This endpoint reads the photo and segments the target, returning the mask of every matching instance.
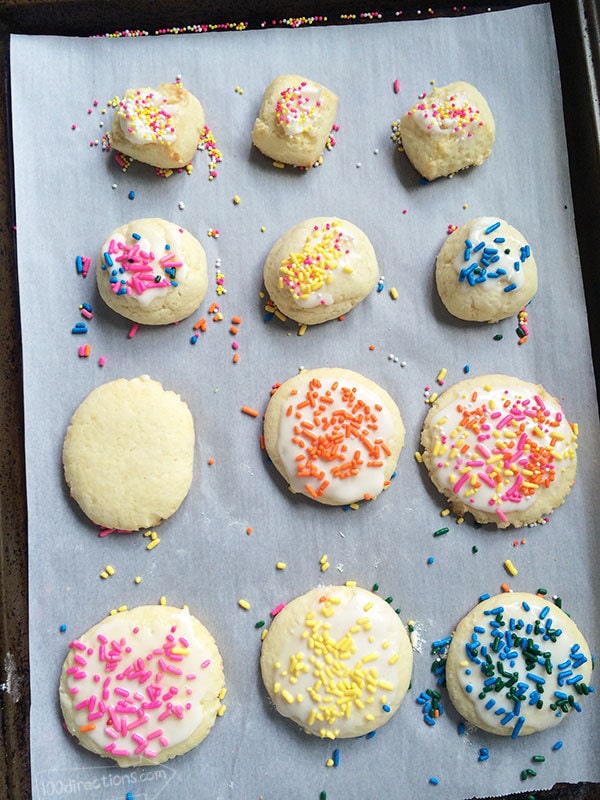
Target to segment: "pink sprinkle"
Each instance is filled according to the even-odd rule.
[[[201,669],[206,669],[211,663],[210,659],[207,659],[201,663]],[[188,676],[191,678],[192,676]],[[195,679],[195,676],[193,676],[194,677]]]
[[[139,324],[138,323],[134,323],[128,333],[128,338],[131,339],[137,334],[139,328]]]
[[[460,477],[453,487],[453,493],[457,494],[465,483],[469,480],[471,473],[467,472]]]
[[[499,517],[503,522],[507,522],[508,521],[506,515],[501,508],[497,507],[496,512]]]
[[[395,79],[393,85],[393,90],[395,94],[398,94],[400,91],[400,83],[399,79]]]
[[[270,611],[271,617],[274,617],[282,611],[286,604],[285,603],[281,603],[273,609]]]

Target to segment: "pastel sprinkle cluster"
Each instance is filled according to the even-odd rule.
[[[276,104],[275,113],[275,119],[278,126],[293,132],[299,128],[299,132],[308,132],[312,130],[320,109],[321,104],[318,99],[313,99],[307,91],[308,82],[304,81],[297,87],[289,87],[282,91]]]
[[[433,127],[457,133],[466,132],[468,137],[472,136],[472,128],[483,126],[483,122],[480,118],[480,111],[472,106],[468,101],[461,101],[456,95],[452,95],[441,103],[423,101],[414,106],[407,115],[421,114],[427,123],[426,127],[430,131]]]
[[[127,124],[127,130],[133,135],[139,135],[150,142],[170,144],[175,140],[175,129],[172,116],[166,109],[167,99],[157,95],[151,91],[143,94],[141,90],[137,90],[134,97],[127,96],[119,102],[117,113]]]

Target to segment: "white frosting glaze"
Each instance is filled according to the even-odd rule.
[[[167,99],[152,89],[139,89],[134,93],[127,93],[119,103],[117,111],[121,130],[126,138],[134,144],[164,143],[169,145],[177,139],[174,117],[179,111],[179,105],[175,103],[169,103]]]
[[[355,248],[355,238],[341,227],[340,221],[334,220],[323,228],[315,227],[306,239],[302,251],[290,253],[283,261],[280,267],[279,288],[287,289],[297,305],[307,309],[321,305],[332,305],[345,276],[353,271],[353,265],[357,259]]]
[[[578,686],[594,691],[586,685],[592,673],[588,645],[568,617],[556,606],[539,596],[519,593],[514,601],[509,593],[485,600],[468,615],[468,621],[458,626],[459,641],[451,643],[464,649],[464,657],[459,661],[458,680],[462,689],[470,698],[476,718],[488,728],[506,728],[515,739],[521,731],[529,733],[556,725],[566,713],[573,709],[580,711]]]
[[[182,229],[171,222],[166,229],[164,225],[158,226],[144,225],[142,232],[130,231],[126,236],[118,232],[105,241],[102,248],[103,257],[102,268],[106,271],[113,293],[133,298],[142,306],[147,306],[156,298],[167,294],[184,281],[189,268],[180,256],[178,244],[181,240]]]
[[[469,230],[464,249],[459,252],[454,262],[458,280],[466,285],[479,288],[484,291],[503,291],[508,292],[519,289],[523,285],[525,278],[523,266],[531,254],[528,243],[522,238],[514,237],[514,229],[507,230],[508,226],[496,218],[490,217],[482,217],[474,220]]]
[[[276,640],[275,650],[269,651],[269,661],[273,671],[273,682],[267,688],[280,714],[294,720],[308,732],[326,738],[349,737],[362,735],[384,724],[397,709],[409,685],[412,667],[412,652],[408,636],[399,617],[386,601],[370,592],[356,587],[341,586],[314,589],[285,606],[274,620],[263,648],[270,649],[271,641]]]
[[[447,136],[452,134],[461,138],[471,137],[482,124],[479,110],[472,105],[466,96],[459,94],[449,94],[444,97],[434,94],[414,106],[408,113],[417,122],[419,126],[433,135]]]
[[[391,415],[377,394],[361,385],[354,385],[332,380],[307,379],[307,383],[290,395],[280,418],[277,443],[277,448],[292,490],[314,498],[325,497],[334,504],[341,505],[377,496],[385,486],[384,464],[389,450],[386,443],[394,434],[394,423]]]
[[[466,503],[479,510],[496,511],[499,515],[528,508],[535,501],[537,492],[551,485],[561,468],[561,462],[575,458],[576,436],[558,406],[532,393],[523,384],[506,388],[480,386],[473,395],[464,396],[434,412],[428,423],[434,430],[434,445],[430,453],[437,480],[451,493],[457,494]]]
[[[191,617],[187,609],[170,609],[169,624],[161,623],[159,615],[153,624],[137,628],[134,610],[113,615],[70,645],[75,660],[73,666],[67,669],[66,686],[72,697],[75,724],[101,749],[113,756],[155,758],[162,749],[175,747],[186,740],[201,725],[207,689],[215,681],[214,670],[221,672],[220,659],[218,664],[213,663],[217,650],[209,651],[194,633]],[[209,698],[214,703],[214,694]]]
[[[320,113],[320,100],[322,92],[321,88],[308,81],[303,81],[299,86],[287,88],[281,92],[275,108],[275,118],[277,126],[285,135],[290,136],[301,134],[307,134],[314,137],[318,132],[318,120]]]

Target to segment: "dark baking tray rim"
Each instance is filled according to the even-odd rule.
[[[6,136],[0,138],[0,159],[4,167],[0,180],[0,273],[5,294],[0,309],[0,654],[2,661],[0,704],[0,796],[12,800],[26,800],[32,796],[29,753],[28,565],[21,338],[34,332],[20,331],[14,226],[15,222],[11,154],[9,37],[11,33],[90,36],[113,33],[143,35],[165,30],[196,31],[207,25],[214,29],[255,28],[297,24],[322,24],[325,14],[327,24],[371,24],[375,22],[482,13],[533,4],[541,0],[485,3],[465,6],[442,0],[433,6],[406,0],[399,6],[385,0],[375,12],[367,12],[361,0],[323,0],[317,8],[314,0],[268,0],[245,6],[234,0],[204,2],[201,9],[191,0],[175,0],[166,6],[146,0],[135,0],[124,14],[122,3],[111,0],[101,4],[94,0],[0,0],[0,52],[3,68],[1,124]],[[600,229],[600,11],[597,0],[550,0],[558,51],[575,218],[597,387],[600,375],[600,282],[597,277],[597,250],[595,240]],[[595,800],[600,797],[600,783],[558,784],[550,790],[535,792],[536,800]],[[530,792],[507,795],[503,800],[528,800]]]

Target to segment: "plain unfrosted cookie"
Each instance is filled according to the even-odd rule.
[[[325,738],[346,738],[362,736],[384,725],[400,706],[410,683],[413,657],[409,637],[398,615],[384,599],[364,589],[348,585],[315,588],[289,602],[274,618],[262,646],[260,665],[264,685],[278,712],[294,721],[308,733]]]
[[[103,243],[97,264],[96,275],[99,293],[108,306],[121,315],[136,322],[151,325],[169,324],[185,319],[197,309],[206,295],[208,282],[206,254],[199,241],[190,233],[177,224],[157,218],[145,218],[129,222],[114,230]]]
[[[480,217],[470,221],[450,234],[441,249],[437,258],[435,276],[437,289],[441,299],[448,311],[455,316],[464,320],[496,322],[516,314],[530,302],[537,290],[537,267],[529,244],[520,232],[503,220],[493,217]]]
[[[426,417],[421,435],[422,457],[434,484],[448,499],[454,511],[460,515],[470,512],[479,523],[491,522],[502,528],[510,526],[518,527],[535,522],[563,503],[575,480],[576,469],[577,429],[568,422],[557,399],[550,396],[542,386],[525,382],[515,377],[497,374],[477,377],[462,381],[447,389],[433,404]]]
[[[382,387],[358,373],[342,368],[331,367],[303,371],[280,385],[271,397],[264,417],[264,439],[267,452],[274,465],[288,483],[291,492],[303,494],[326,505],[344,505],[376,497],[388,486],[404,443],[404,426],[397,404]]]
[[[540,595],[518,592],[510,592],[484,599],[460,621],[452,637],[447,656],[445,674],[450,699],[457,710],[468,722],[488,732],[515,738],[555,726],[573,710],[579,711],[588,691],[594,691],[588,686],[592,671],[592,660],[586,640],[570,617],[557,606]]]
[[[336,116],[338,99],[336,95],[323,85],[298,75],[288,74],[278,76],[265,89],[259,113],[254,125],[252,137],[253,143],[263,154],[277,162],[305,168],[313,167],[323,153]]]
[[[170,83],[161,83],[156,89],[149,87],[127,90],[116,106],[109,136],[111,148],[138,161],[166,170],[184,168],[192,161],[205,127],[205,113],[198,99],[184,88],[180,82]]]
[[[100,527],[129,531],[155,526],[172,515],[179,507],[188,493],[192,481],[195,436],[193,419],[188,407],[177,393],[163,389],[160,383],[144,376],[130,380],[120,379],[101,385],[90,393],[73,414],[63,444],[64,475],[72,496],[87,516]]]
[[[489,107],[485,99],[475,87],[463,81],[456,81],[445,86],[436,88],[404,114],[399,125],[399,136],[402,148],[417,171],[429,181],[444,176],[448,176],[471,166],[480,165],[490,156],[495,139],[495,123]]]
[[[303,324],[316,324],[337,318],[350,310],[370,293],[378,279],[378,264],[374,248],[365,233],[352,223],[333,217],[314,217],[297,224],[282,235],[269,252],[264,267],[264,283],[271,299],[283,314]]]
[[[221,708],[221,698],[224,694],[223,664],[216,642],[204,625],[186,610],[162,605],[140,607],[110,615],[71,643],[62,670],[59,689],[60,705],[67,728],[83,747],[101,756],[113,759],[122,767],[158,764],[188,751],[200,744],[210,731]]]

